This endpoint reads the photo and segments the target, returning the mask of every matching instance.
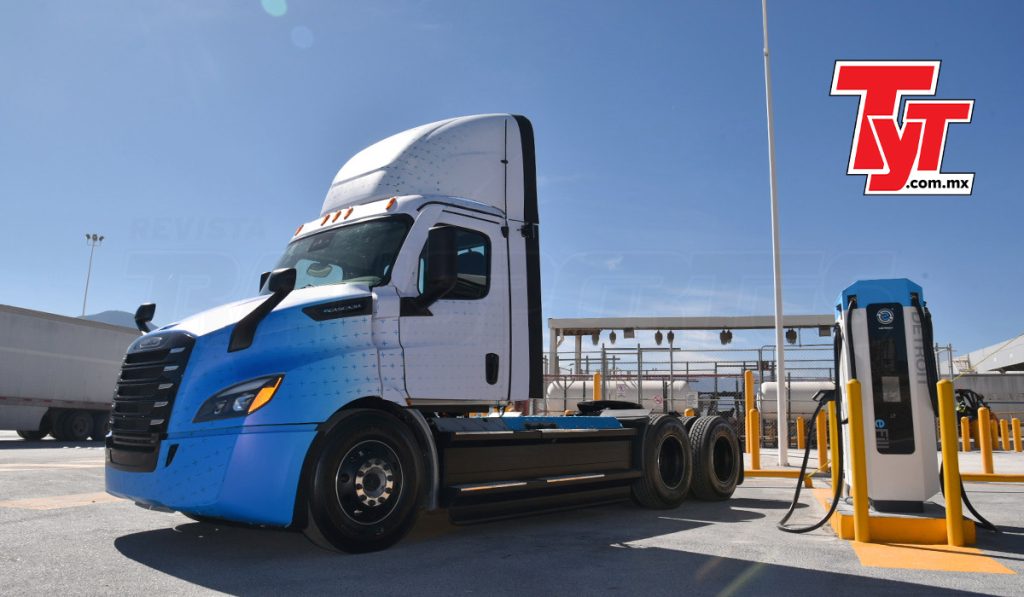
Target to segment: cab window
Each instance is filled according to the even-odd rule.
[[[456,229],[457,282],[451,291],[441,298],[445,300],[474,300],[483,298],[488,294],[491,268],[490,264],[491,254],[489,237],[485,233],[458,227],[451,227]],[[428,236],[427,244],[421,253],[419,263],[418,290],[423,293],[426,274],[426,249],[430,242],[430,236]]]

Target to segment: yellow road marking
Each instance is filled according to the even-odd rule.
[[[19,499],[0,501],[0,508],[11,508],[37,510],[49,510],[123,501],[125,501],[104,492],[73,494],[69,495]]]
[[[1015,574],[1015,572],[992,558],[983,554],[979,549],[968,547],[956,547],[944,545],[921,545],[866,543],[855,542],[851,543],[862,565],[870,567],[912,569],[921,570],[1002,574]]]

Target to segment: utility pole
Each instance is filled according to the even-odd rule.
[[[762,0],[763,39],[764,43],[763,53],[764,61],[769,159],[771,213],[773,254],[774,297],[776,356],[777,412],[778,466],[788,466],[788,414],[785,382],[786,378],[784,361],[782,283],[780,251],[780,240],[776,176],[773,113],[768,39],[767,0]]]
[[[87,299],[91,275],[91,271],[95,249],[95,248],[101,244],[104,239],[104,236],[93,233],[85,233],[87,244],[90,248],[90,254],[88,267],[81,315],[84,316],[86,312]]]

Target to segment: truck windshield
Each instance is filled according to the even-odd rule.
[[[408,218],[390,217],[347,225],[304,237],[290,243],[275,268],[296,268],[296,288],[348,283],[376,286],[386,282],[390,277],[392,267],[409,228]]]

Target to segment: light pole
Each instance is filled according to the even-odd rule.
[[[88,246],[90,246],[90,254],[84,295],[81,315],[84,316],[86,311],[86,306],[90,280],[91,276],[91,270],[95,248],[101,244],[104,239],[104,236],[93,233],[86,233],[85,235]]]
[[[776,352],[777,416],[778,457],[778,466],[788,466],[788,417],[785,380],[785,363],[783,337],[783,322],[782,283],[777,187],[776,183],[773,109],[768,40],[767,0],[762,0],[763,50],[766,99],[770,186],[771,218],[773,251],[774,304]]]

